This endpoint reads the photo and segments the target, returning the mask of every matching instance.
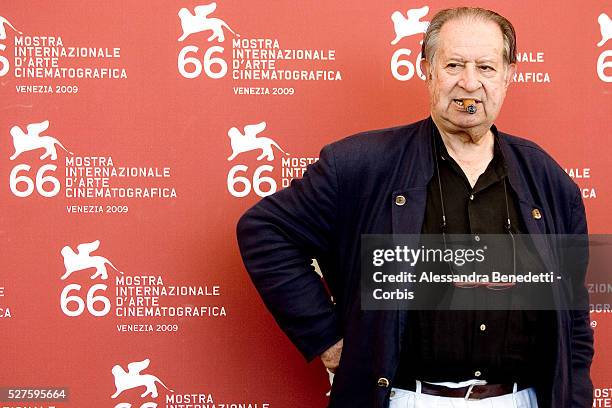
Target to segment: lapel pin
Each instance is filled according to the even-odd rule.
[[[534,219],[538,220],[542,218],[541,212],[536,208],[535,207],[532,211],[532,215]]]

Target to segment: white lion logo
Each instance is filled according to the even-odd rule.
[[[60,280],[64,280],[67,278],[74,272],[91,268],[95,268],[96,272],[91,277],[92,280],[98,277],[104,280],[108,279],[106,264],[110,265],[114,269],[121,274],[124,274],[116,268],[107,258],[100,256],[91,256],[92,252],[98,249],[100,245],[100,240],[93,241],[95,242],[79,244],[76,253],[68,246],[63,247],[61,251],[64,261],[66,271]]]
[[[7,19],[1,16],[0,17],[0,40],[4,40],[7,38],[6,29],[5,25],[8,26],[15,31],[20,34],[22,34],[22,32],[17,30]]]
[[[43,135],[41,137],[40,133],[48,129],[49,125],[49,121],[47,120],[40,123],[27,124],[27,134],[18,126],[14,126],[10,129],[10,133],[13,139],[13,143],[15,152],[9,159],[13,160],[21,154],[25,152],[42,148],[45,149],[45,153],[40,157],[41,161],[50,156],[52,160],[57,160],[57,153],[55,145],[59,146],[68,153],[72,155],[73,153],[68,151],[57,139],[51,136]]]
[[[240,130],[235,127],[229,128],[228,135],[231,140],[232,153],[227,160],[230,161],[234,159],[238,154],[254,150],[261,149],[263,153],[257,157],[257,161],[266,157],[268,161],[274,160],[274,154],[272,146],[274,146],[286,155],[289,155],[273,140],[267,137],[258,137],[256,136],[266,128],[266,121],[256,124],[244,126],[244,134],[241,133]]]
[[[398,11],[392,12],[391,19],[393,22],[396,35],[395,39],[390,43],[395,46],[402,38],[421,33],[425,33],[430,22],[426,21],[418,21],[430,11],[428,5],[417,9],[409,9],[407,12],[407,19],[402,12]]]
[[[138,408],[157,408],[158,406],[158,404],[154,402],[148,402],[143,404]],[[132,404],[123,402],[124,403],[119,403],[112,408],[132,408]]]
[[[212,31],[211,35],[208,39],[209,42],[216,39],[219,43],[225,41],[223,29],[224,27],[237,37],[241,37],[231,29],[223,20],[216,18],[209,18],[208,15],[215,11],[217,3],[213,2],[207,5],[195,6],[193,15],[187,8],[181,8],[178,13],[181,21],[181,25],[183,33],[177,41],[182,41],[192,34],[208,30]]]
[[[143,386],[147,388],[141,396],[143,398],[150,394],[152,398],[158,398],[158,393],[156,383],[158,383],[171,392],[175,392],[170,389],[156,376],[149,374],[140,374],[140,372],[148,367],[150,363],[149,358],[139,362],[133,362],[128,364],[128,373],[119,365],[115,365],[111,371],[114,377],[116,389],[116,391],[110,398],[116,398],[124,391]]]
[[[612,21],[606,13],[601,13],[598,18],[598,22],[600,26],[600,30],[602,37],[601,41],[596,45],[599,47],[603,46],[612,36]]]

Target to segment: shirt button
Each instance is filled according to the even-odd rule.
[[[486,330],[486,326],[485,324],[481,324],[480,327],[480,331],[484,331],[483,332]]]
[[[477,243],[478,241],[479,243],[480,239],[479,235],[475,235],[475,237],[474,238]]]
[[[395,204],[399,206],[403,206],[406,202],[406,200],[405,196],[401,195],[397,195],[395,199]]]
[[[469,198],[472,202],[474,200],[474,196],[472,193],[469,197]]]
[[[475,371],[474,375],[477,377],[480,377],[482,373],[479,371]]]
[[[387,388],[389,385],[389,380],[386,378],[383,377],[378,379],[377,384],[380,388],[381,387]]]

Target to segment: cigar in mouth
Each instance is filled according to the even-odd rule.
[[[455,99],[454,101],[460,106],[462,106],[467,113],[472,114],[476,113],[477,109],[476,104],[477,103],[475,99]]]
[[[469,114],[475,114],[477,110],[476,105],[476,101],[473,99],[464,99],[463,101],[465,109]]]

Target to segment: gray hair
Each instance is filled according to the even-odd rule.
[[[427,60],[433,62],[438,45],[439,39],[439,34],[444,24],[449,21],[459,19],[467,19],[484,21],[497,23],[502,33],[504,46],[503,54],[504,62],[508,64],[516,63],[516,34],[513,25],[504,17],[493,11],[481,8],[469,7],[459,7],[451,9],[444,9],[435,14],[430,23],[424,36],[424,40],[422,46],[422,58]]]

